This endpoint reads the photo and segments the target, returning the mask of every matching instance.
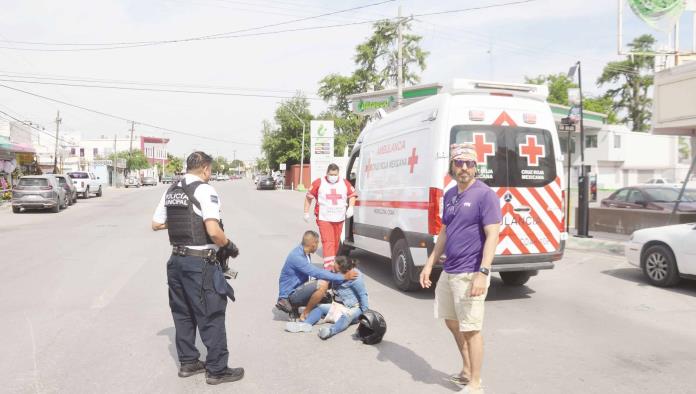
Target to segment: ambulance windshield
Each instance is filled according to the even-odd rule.
[[[472,143],[477,151],[478,178],[491,187],[541,187],[554,181],[556,177],[555,155],[551,133],[547,130],[528,128],[493,126],[464,125],[452,127],[450,143]]]

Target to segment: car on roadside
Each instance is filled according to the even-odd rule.
[[[674,181],[674,180],[662,177],[656,177],[651,179],[644,183],[646,185],[666,185],[673,186],[678,184]]]
[[[163,175],[161,179],[161,183],[166,184],[170,184],[173,182],[174,178],[172,175]]]
[[[68,206],[68,196],[64,188],[60,186],[57,178],[53,174],[45,175],[22,176],[15,187],[13,189],[11,202],[13,213],[20,213],[22,209],[26,210],[33,209],[49,209],[53,212],[56,213]]]
[[[258,190],[275,190],[276,188],[276,184],[274,178],[270,176],[264,176],[266,177],[261,177],[258,181],[256,188]]]
[[[158,184],[157,180],[153,177],[144,177],[141,182],[143,186],[155,186]]]
[[[663,210],[673,210],[680,193],[680,189],[675,187],[654,185],[654,186],[639,185],[635,186],[622,188],[616,191],[606,198],[601,201],[600,206],[608,208],[619,208],[642,209],[662,211]],[[693,198],[693,194],[685,193],[682,197],[678,207],[678,212],[696,212],[696,199]]]
[[[133,176],[129,176],[131,177],[126,178],[124,185],[125,188],[134,187],[138,188],[142,186],[141,182],[139,177]]]
[[[634,232],[625,246],[625,255],[629,263],[641,269],[646,278],[651,284],[661,287],[669,287],[675,285],[682,279],[696,279],[696,223],[690,223],[642,229]]]
[[[99,177],[94,174],[90,172],[82,171],[76,171],[74,172],[69,172],[68,175],[72,178],[78,194],[82,195],[83,198],[88,199],[91,194],[95,194],[97,197],[101,197],[103,192],[102,189],[102,185]]]
[[[64,188],[67,194],[68,200],[68,205],[72,205],[77,202],[77,190],[74,184],[72,179],[69,175],[65,174],[56,174],[55,176],[58,181],[60,186]]]

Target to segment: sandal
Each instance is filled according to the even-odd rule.
[[[469,384],[470,381],[469,378],[463,377],[459,374],[455,374],[450,376],[449,377],[449,381],[453,383],[461,386],[465,386]]]

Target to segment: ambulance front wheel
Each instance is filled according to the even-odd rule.
[[[418,281],[414,279],[416,276],[416,269],[407,243],[405,239],[398,239],[394,244],[392,250],[392,272],[395,283],[400,290],[408,292],[409,291],[414,291],[420,287]]]
[[[500,272],[501,279],[505,285],[512,286],[521,286],[528,282],[533,273],[529,271],[514,271],[512,272]]]

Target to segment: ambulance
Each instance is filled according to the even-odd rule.
[[[507,285],[522,285],[541,270],[550,269],[562,258],[565,246],[563,161],[553,115],[547,101],[547,86],[456,79],[447,84],[433,84],[408,88],[403,92],[404,106],[393,110],[396,91],[380,91],[349,96],[354,113],[370,114],[370,120],[356,142],[346,169],[347,177],[356,187],[358,197],[353,218],[347,220],[341,252],[347,253],[356,248],[390,258],[394,282],[400,290],[409,291],[419,288],[419,274],[433,248],[441,228],[443,194],[457,184],[448,174],[449,146],[454,143],[473,143],[477,153],[478,177],[496,192],[500,200],[502,219],[500,238],[492,268]]]

